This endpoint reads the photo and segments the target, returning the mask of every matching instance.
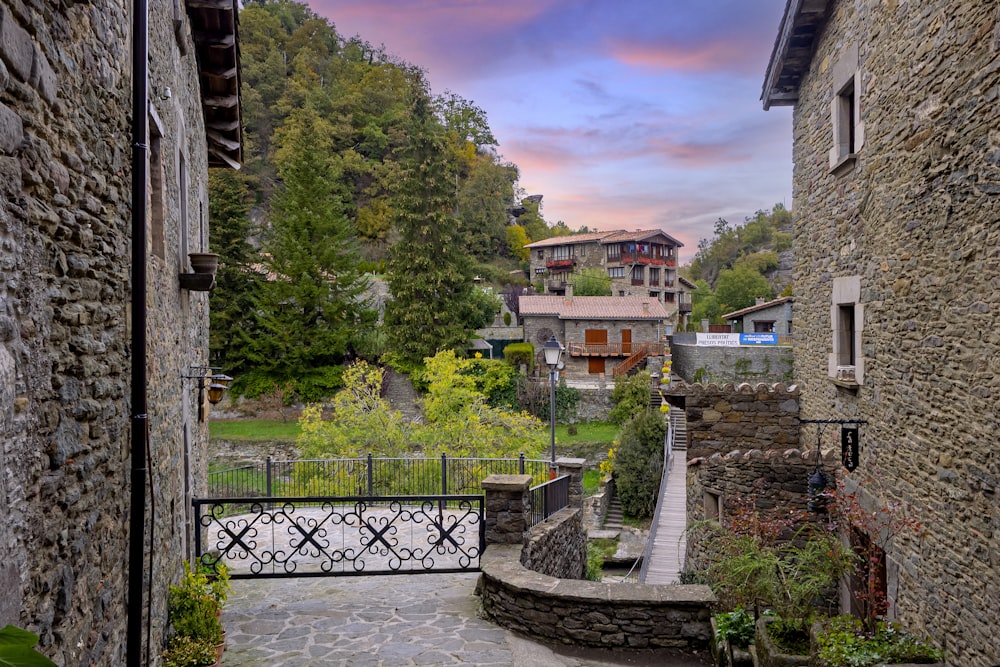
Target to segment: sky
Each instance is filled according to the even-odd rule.
[[[503,158],[517,164],[525,195],[542,194],[542,214],[549,223],[563,221],[572,229],[661,229],[683,243],[681,261],[691,260],[701,238],[711,238],[718,217],[736,223],[779,202],[791,209],[791,109],[783,106],[764,112],[760,97],[765,72],[786,0],[306,0],[314,12],[331,20],[342,37],[358,36],[425,70],[434,93],[453,92],[484,110]]]

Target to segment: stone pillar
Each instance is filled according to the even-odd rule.
[[[485,494],[485,506],[486,544],[525,544],[528,538],[530,523],[530,487],[533,478],[529,475],[509,475],[495,474],[487,477],[482,483]]]
[[[583,500],[582,477],[586,459],[580,458],[571,458],[561,457],[556,460],[557,471],[558,475],[566,474],[570,475],[569,489],[569,507],[578,508],[583,508]]]

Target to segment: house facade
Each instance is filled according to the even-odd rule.
[[[553,335],[564,347],[564,373],[568,381],[579,380],[589,381],[599,377],[612,378],[637,368],[644,368],[650,358],[659,359],[665,355],[664,328],[668,313],[663,304],[650,297],[522,296],[519,303],[520,315],[524,324],[524,339],[535,346],[537,367],[545,368],[542,347]]]
[[[774,333],[786,336],[792,334],[793,327],[792,320],[792,306],[795,300],[791,297],[782,297],[772,300],[758,298],[755,305],[725,314],[720,317],[730,323],[733,332],[742,333]]]
[[[40,634],[40,651],[60,665],[120,666],[145,653],[155,665],[166,630],[166,591],[192,550],[191,496],[205,485],[207,435],[201,381],[186,378],[207,362],[208,292],[181,288],[181,275],[189,273],[188,252],[207,250],[208,165],[236,165],[240,152],[235,4],[186,9],[184,3],[148,3],[148,99],[134,110],[148,121],[142,181],[146,190],[144,224],[147,287],[145,353],[133,349],[131,282],[137,270],[130,262],[134,217],[132,201],[133,13],[139,9],[124,1],[69,2],[0,2],[0,190],[0,434],[4,480],[0,490],[0,625],[13,624]],[[141,416],[148,430],[149,451],[131,438],[130,369],[146,358],[148,408]],[[130,542],[139,539],[147,569],[131,583],[141,585],[143,604],[129,609]],[[129,528],[130,490],[137,480],[146,486],[145,522],[138,534]],[[136,480],[131,461],[135,447],[149,466]],[[129,615],[142,617],[142,636],[128,638]]]
[[[530,279],[543,286],[543,293],[551,295],[565,295],[571,288],[571,277],[585,269],[599,269],[608,279],[611,296],[632,296],[649,297],[667,305],[676,314],[681,302],[678,296],[682,291],[677,274],[678,249],[684,245],[660,230],[642,230],[633,232],[621,231],[601,232],[555,237],[524,246],[530,250]]]
[[[1000,463],[995,442],[1000,425],[1000,334],[998,330],[1000,270],[1000,105],[1000,16],[994,3],[929,0],[919,3],[901,1],[791,0],[785,10],[763,88],[763,106],[794,105],[795,380],[801,391],[801,418],[858,420],[860,440],[859,466],[843,478],[871,510],[902,507],[921,524],[919,533],[896,536],[883,554],[890,615],[946,649],[948,665],[986,667],[1000,663],[996,618],[1000,603]]]

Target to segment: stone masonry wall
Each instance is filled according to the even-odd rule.
[[[527,569],[556,578],[569,579],[582,579],[586,568],[587,542],[587,533],[583,526],[582,510],[575,508],[565,508],[531,528],[529,538],[521,554],[521,562]]]
[[[860,2],[832,1],[794,111],[795,379],[802,391],[802,417],[863,419],[860,467],[850,476],[882,506],[903,502],[922,521],[921,537],[896,540],[888,556],[890,569],[899,569],[898,588],[890,591],[893,614],[919,634],[927,634],[948,650],[948,663],[960,667],[986,667],[1000,662],[995,610],[1000,609],[1000,460],[995,443],[1000,424],[997,407],[1000,390],[1000,224],[1000,12],[995,3],[899,0]],[[856,276],[860,282],[862,383],[860,387],[845,387],[831,380],[833,280]],[[853,166],[831,174],[833,74],[837,64],[852,59],[855,46],[863,140]]]
[[[672,372],[691,384],[695,381],[696,376],[700,376],[698,381],[703,384],[732,382],[737,384],[745,382],[789,383],[792,379],[793,353],[792,347],[763,346],[717,347],[690,345],[674,342],[670,347],[673,361]]]
[[[10,622],[41,634],[40,649],[58,665],[124,665],[129,492],[129,375],[131,32],[130,3],[120,1],[58,2],[0,0],[0,433],[3,479],[0,485],[0,585],[0,626]],[[165,622],[166,581],[178,570],[184,548],[185,468],[194,476],[202,464],[196,454],[186,467],[182,458],[185,432],[193,452],[200,452],[207,433],[193,418],[195,394],[180,382],[181,369],[207,357],[207,296],[182,294],[176,281],[181,259],[179,167],[181,155],[186,165],[188,239],[205,227],[207,159],[192,44],[181,54],[171,3],[150,3],[150,96],[160,122],[164,191],[163,234],[170,254],[150,261],[149,420],[156,505],[152,637],[157,653]],[[181,39],[188,40],[186,16],[180,15]]]
[[[482,571],[479,588],[484,611],[490,618],[502,626],[526,635],[576,646],[591,646],[605,648],[673,648],[686,653],[707,650],[711,635],[711,609],[716,599],[706,585],[609,585],[597,582],[557,579],[526,569],[520,562],[520,547],[516,545],[489,545],[481,561]]]
[[[799,446],[799,392],[795,386],[787,388],[781,384],[770,385],[759,383],[754,386],[748,384],[719,386],[712,384],[705,386],[697,384],[689,386],[685,399],[688,440],[688,460],[717,453],[727,453],[731,451],[756,449],[765,450],[795,448]]]

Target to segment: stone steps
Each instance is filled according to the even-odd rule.
[[[616,494],[610,500],[603,526],[603,530],[622,530],[623,514],[621,504],[617,496]]]

